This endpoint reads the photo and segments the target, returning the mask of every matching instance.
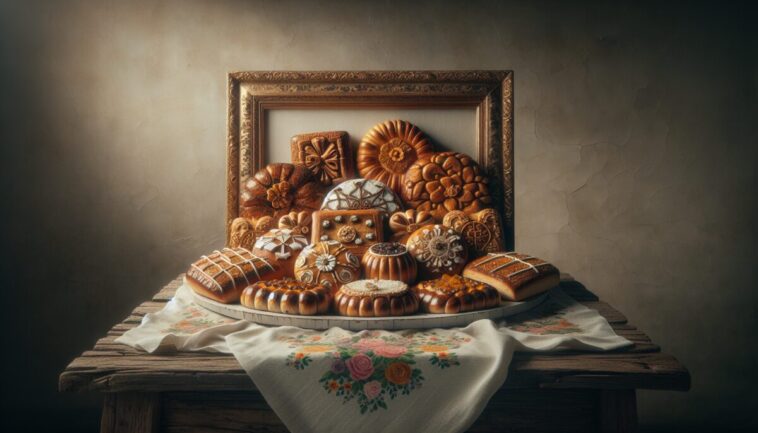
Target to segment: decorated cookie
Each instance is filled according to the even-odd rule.
[[[341,242],[352,252],[360,256],[372,245],[384,241],[384,213],[375,209],[360,209],[356,210],[324,210],[313,212],[312,242],[334,240]]]
[[[407,205],[419,211],[430,211],[437,221],[442,221],[447,211],[460,210],[466,213],[474,213],[491,206],[493,201],[488,189],[488,181],[482,169],[467,155],[454,152],[436,153],[429,158],[417,161],[405,174],[402,196]]]
[[[335,308],[340,315],[350,316],[369,317],[399,316],[413,314],[418,310],[419,302],[413,291],[409,290],[408,285],[400,281],[382,280],[373,280],[359,280],[343,285],[335,295]]]
[[[280,313],[299,315],[310,315],[323,314],[329,311],[332,298],[330,291],[321,285],[304,283],[289,278],[285,279],[260,281],[245,288],[240,296],[240,303],[249,308]]]
[[[293,234],[306,236],[310,238],[312,218],[312,212],[308,211],[302,211],[300,212],[291,212],[281,217],[277,226],[281,229],[287,229],[291,230]]]
[[[422,311],[434,314],[452,314],[497,307],[500,303],[500,295],[498,291],[486,284],[457,275],[442,275],[440,278],[419,283],[414,289],[420,300]]]
[[[308,246],[302,251],[295,263],[294,273],[298,280],[307,283],[320,284],[330,289],[333,294],[343,284],[351,282],[360,278],[360,259],[347,249],[344,245],[337,241],[322,241]]]
[[[389,222],[389,226],[392,232],[391,240],[400,243],[405,243],[410,235],[421,227],[436,223],[430,212],[426,211],[417,211],[413,209],[409,210],[397,212],[391,215]]]
[[[292,163],[305,166],[323,185],[331,185],[353,177],[353,159],[347,131],[327,131],[301,134],[293,136],[291,140],[291,147]]]
[[[417,260],[421,277],[427,279],[436,278],[444,274],[459,274],[465,265],[468,255],[463,238],[452,229],[438,224],[422,227],[411,235],[406,244],[409,251]]]
[[[403,176],[413,163],[420,159],[430,156],[433,152],[433,146],[422,131],[407,121],[399,120],[392,120],[375,125],[363,138],[359,146],[357,156],[357,165],[360,176],[364,178],[377,180],[387,185],[390,189],[399,194],[402,187]]]
[[[544,260],[527,254],[512,252],[502,252],[498,253],[491,253],[470,262],[463,271],[463,276],[490,285],[499,291],[504,298],[513,301],[519,301],[546,291],[558,285],[560,281],[559,271],[556,267]]]
[[[405,245],[398,243],[388,242],[386,243],[378,243],[371,246],[363,256],[361,261],[363,268],[365,278],[370,279],[393,280],[402,281],[408,284],[412,284],[415,280],[417,275],[417,264],[415,258],[409,254]]]
[[[259,218],[266,215],[274,217],[276,220],[292,211],[317,210],[325,192],[325,188],[318,180],[313,178],[311,173],[307,168],[290,164],[277,163],[270,164],[243,183],[240,200],[240,215],[247,218]]]
[[[293,270],[294,264],[298,256],[301,252],[309,243],[307,237],[295,233],[288,229],[273,229],[256,240],[253,248],[253,252],[258,255],[265,258],[276,265],[278,271],[270,277],[274,278],[284,276],[293,276]]]
[[[353,179],[341,183],[331,190],[325,197],[320,209],[337,210],[378,209],[388,214],[391,214],[402,209],[400,198],[382,183],[374,180],[362,179]]]
[[[445,215],[443,219],[443,225],[452,228],[462,236],[466,242],[473,256],[477,257],[492,252],[498,252],[503,250],[503,232],[500,223],[500,219],[497,213],[494,209],[486,209],[470,215],[462,211],[452,211]]]

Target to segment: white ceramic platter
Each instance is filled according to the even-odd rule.
[[[239,304],[224,304],[201,296],[193,292],[195,302],[209,310],[228,317],[245,320],[264,325],[277,326],[294,326],[307,329],[323,330],[335,327],[353,331],[372,329],[394,330],[463,327],[475,321],[482,319],[498,319],[514,315],[531,309],[542,303],[547,296],[547,292],[521,302],[504,302],[498,307],[484,310],[455,314],[419,314],[408,316],[367,318],[330,315],[308,316],[303,316],[275,313],[247,308]]]

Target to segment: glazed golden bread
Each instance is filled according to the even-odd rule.
[[[525,254],[513,252],[505,253],[491,253],[468,263],[463,272],[463,276],[490,285],[499,291],[504,298],[513,301],[519,301],[546,291],[558,285],[560,281],[559,270],[551,264],[541,259]]]
[[[342,286],[335,295],[335,308],[340,315],[359,317],[375,317],[398,316],[413,314],[418,310],[419,302],[417,296],[408,288],[407,284],[400,281],[386,280],[358,280]]]
[[[242,291],[245,287],[262,279],[265,275],[276,271],[275,265],[269,261],[256,255],[244,248],[225,248],[220,251],[216,250],[208,256],[204,255],[197,261],[192,264],[186,273],[185,281],[193,291],[201,295],[223,303],[230,303],[237,302]]]
[[[417,264],[416,260],[407,250],[404,244],[389,242],[384,242],[372,245],[363,256],[361,262],[366,280],[367,279],[398,280],[408,284],[413,284],[417,276]]]
[[[420,300],[422,311],[435,314],[452,314],[497,307],[500,303],[500,293],[489,285],[457,275],[442,275],[439,279],[420,282],[414,289]]]
[[[313,315],[327,313],[330,307],[332,298],[329,290],[322,285],[305,283],[290,279],[260,281],[249,286],[244,289],[240,298],[240,303],[245,306],[259,310],[297,315]]]

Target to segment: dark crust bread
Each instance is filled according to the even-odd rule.
[[[290,279],[260,281],[243,289],[240,299],[241,304],[249,308],[280,313],[299,315],[312,315],[328,313],[331,303],[331,295],[328,289],[321,285],[305,283]]]
[[[225,248],[202,257],[191,265],[185,275],[185,280],[189,287],[199,294],[222,303],[230,303],[237,302],[241,292],[247,285],[259,281],[266,275],[276,271],[276,265],[244,248]]]
[[[463,272],[463,276],[490,285],[499,291],[504,298],[513,301],[519,301],[546,291],[558,285],[560,281],[560,274],[557,268],[544,260],[525,254],[510,252],[508,253],[492,253],[469,262]]]
[[[444,275],[437,279],[421,282],[414,289],[420,300],[422,311],[434,314],[452,314],[497,307],[500,303],[500,293],[490,286],[458,275]]]

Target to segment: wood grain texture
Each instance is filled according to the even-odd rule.
[[[126,393],[111,393],[105,394],[103,410],[101,420],[101,433],[150,433],[159,431],[158,426],[161,415],[160,403],[161,399],[160,394],[150,393]]]
[[[214,392],[255,390],[254,385],[233,356],[201,352],[159,353],[150,354],[115,342],[116,338],[128,330],[138,326],[145,314],[160,310],[181,284],[181,274],[159,291],[152,300],[142,303],[122,322],[117,324],[89,350],[73,361],[60,376],[59,387],[62,391],[140,392],[197,391]],[[561,287],[585,305],[596,310],[605,317],[618,334],[634,342],[634,346],[611,352],[594,353],[569,351],[547,354],[517,353],[511,365],[508,379],[504,385],[505,389],[604,389],[613,390],[636,389],[663,389],[686,390],[691,386],[689,372],[673,357],[661,352],[645,333],[628,323],[625,315],[600,300],[583,286],[566,275]]]

